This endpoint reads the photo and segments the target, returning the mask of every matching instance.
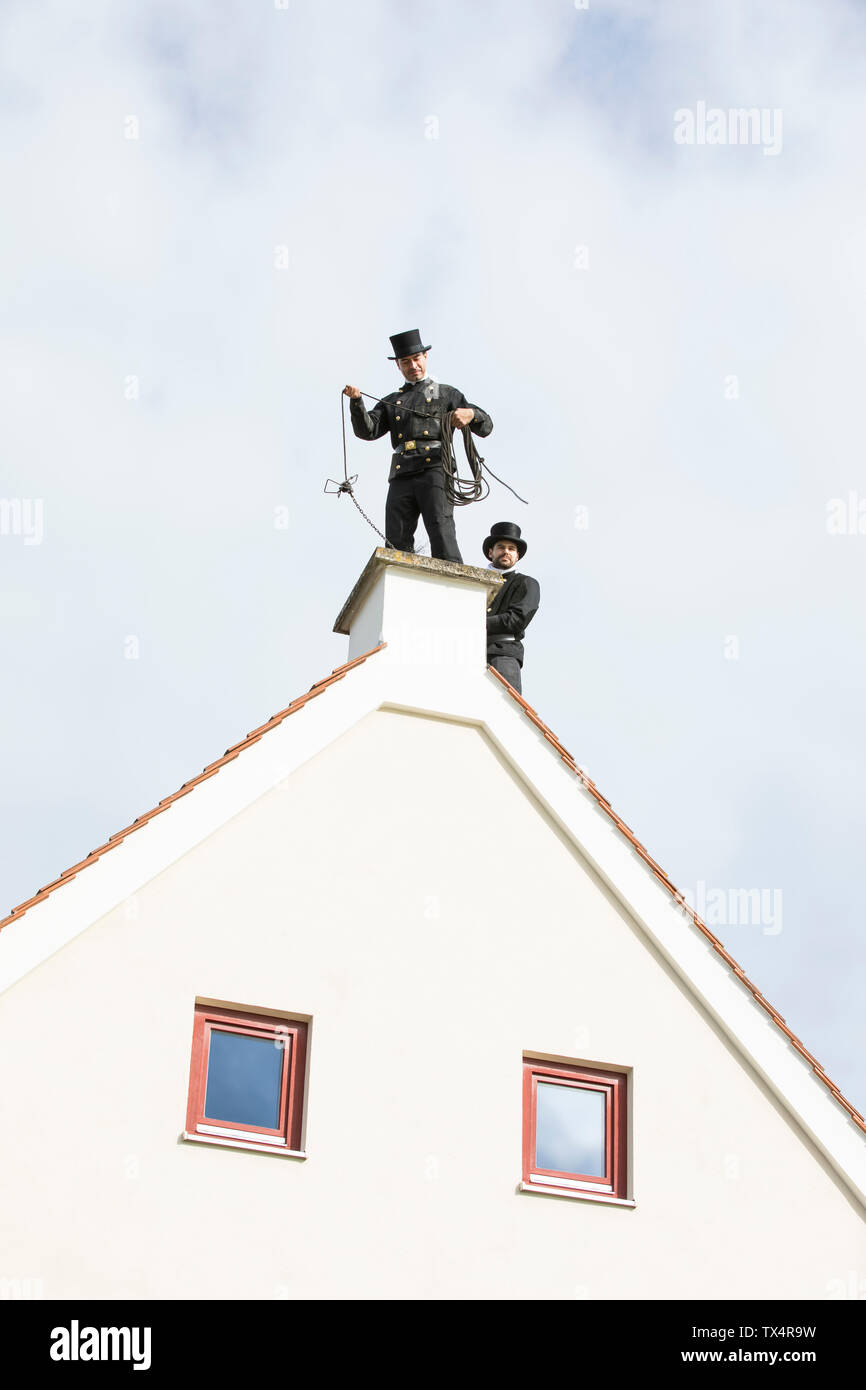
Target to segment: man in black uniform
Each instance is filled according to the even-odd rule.
[[[534,578],[516,570],[528,547],[517,524],[496,523],[482,545],[490,567],[504,573],[504,582],[494,593],[487,615],[487,662],[521,693],[521,670],[524,658],[522,639],[526,628],[538,609],[540,600],[540,586]]]
[[[347,385],[343,393],[350,398],[351,423],[356,437],[374,441],[390,431],[393,450],[385,515],[385,533],[389,547],[412,553],[419,514],[423,519],[430,543],[432,557],[463,563],[457,543],[452,499],[447,495],[441,453],[441,422],[444,413],[450,413],[454,430],[468,425],[473,433],[484,438],[492,432],[492,420],[480,407],[469,404],[461,391],[428,378],[426,364],[430,345],[423,345],[418,329],[391,336],[393,358],[407,384],[376,403],[369,412],[365,407],[359,388]]]

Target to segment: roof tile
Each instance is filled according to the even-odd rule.
[[[110,836],[108,840],[76,864],[61,873],[58,879],[47,885],[35,895],[16,906],[0,923],[0,930],[20,918],[27,910],[43,900],[59,887],[71,881],[79,871],[95,862],[129,835],[158,815],[169,809],[173,803],[213,776],[227,763],[234,760],[242,750],[257,742],[264,732],[275,727],[307,702],[337,680],[342,679],[349,670],[359,665],[386,645],[382,644],[334,670],[330,676],[315,684],[307,694],[297,698],[288,706],[233,747],[219,760],[206,766],[200,774],[186,782],[174,793],[162,799],[157,806],[136,818],[130,825]]]
[[[541,728],[547,738],[559,751],[562,761],[573,770],[600,807],[626,837],[652,870],[656,877],[671,893],[678,905],[705,936],[758,1003],[786,1036],[791,1044],[812,1066],[816,1074],[861,1130],[866,1131],[866,1120],[845,1098],[814,1058],[787,1026],[783,1017],[772,1007],[698,915],[686,902],[684,896],[679,892],[625,823],[612,810],[611,806],[577,767],[572,757],[541,722],[536,712],[499,672],[488,666],[488,671],[494,676],[535,725]]]

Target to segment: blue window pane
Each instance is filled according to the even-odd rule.
[[[537,1168],[597,1177],[605,1175],[605,1092],[540,1082],[537,1087],[536,1160]]]
[[[278,1128],[284,1039],[279,1039],[279,1046],[272,1040],[212,1029],[209,1049],[205,1114],[208,1119],[273,1129]]]

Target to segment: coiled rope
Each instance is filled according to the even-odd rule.
[[[482,473],[487,473],[508,490],[521,502],[528,505],[525,499],[493,472],[478,453],[469,425],[460,428],[471,478],[460,478],[454,444],[454,430],[451,411],[429,412],[412,407],[404,407],[407,411],[423,418],[437,418],[440,422],[441,444],[440,455],[444,473],[446,493],[454,506],[462,506],[487,498],[491,487]],[[342,482],[328,478],[323,491],[335,495],[347,494],[363,518],[381,538],[387,548],[396,548],[365,512],[355,497],[354,487],[359,475],[348,475],[345,397],[341,391],[341,419],[344,478]],[[362,391],[360,395],[378,403],[383,399]]]

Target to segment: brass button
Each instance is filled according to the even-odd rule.
[[[424,434],[426,437],[429,433],[429,431],[428,430],[424,430]]]
[[[429,446],[425,446],[425,451],[428,452],[429,452]]]
[[[431,403],[432,397],[428,396],[427,395],[426,400],[429,404],[430,401]]]
[[[403,437],[402,433],[398,433],[398,439],[402,439]]]
[[[398,471],[399,470],[401,466],[399,463],[395,465],[395,467]]]
[[[398,421],[402,418],[398,415],[396,417],[397,422]]]

